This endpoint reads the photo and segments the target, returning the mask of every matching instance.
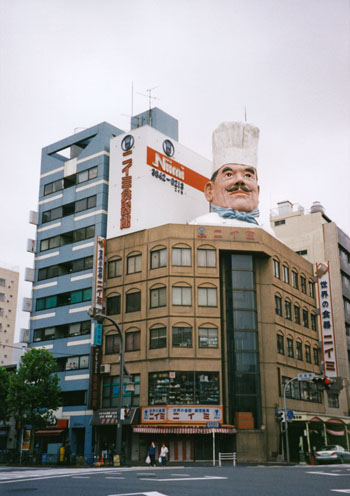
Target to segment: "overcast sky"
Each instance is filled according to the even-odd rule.
[[[26,238],[35,238],[35,229],[28,222],[28,210],[37,210],[41,148],[72,134],[75,128],[87,127],[106,121],[125,130],[129,130],[132,80],[134,85],[134,114],[148,109],[148,100],[140,94],[153,87],[154,104],[179,120],[179,141],[203,156],[211,159],[211,132],[224,120],[244,120],[245,107],[248,120],[260,127],[259,166],[261,220],[267,224],[270,210],[280,201],[289,200],[309,209],[313,201],[321,201],[329,217],[350,235],[350,151],[349,144],[350,114],[350,5],[348,0],[118,0],[0,0],[0,96],[1,178],[0,182],[1,212],[0,264],[17,268],[21,271],[20,307],[24,296],[30,296],[31,285],[23,282],[24,267],[33,265],[33,257],[26,253]],[[20,313],[16,327],[27,327],[28,316]]]

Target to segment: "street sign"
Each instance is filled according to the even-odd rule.
[[[315,374],[313,373],[299,373],[297,377],[298,379],[298,381],[311,381],[315,376]]]
[[[287,419],[288,421],[292,421],[294,417],[294,411],[290,410],[288,410],[287,413]]]
[[[219,422],[207,422],[206,425],[207,428],[214,429],[219,428],[221,427],[221,423]]]

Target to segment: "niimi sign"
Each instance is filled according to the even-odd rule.
[[[142,408],[141,419],[141,423],[160,423],[164,422],[169,423],[173,422],[200,423],[206,423],[211,421],[222,422],[223,417],[222,408],[221,406],[211,407],[213,406],[203,406],[180,405],[176,406],[152,407],[146,407]]]
[[[104,282],[105,260],[105,252],[106,240],[98,235],[96,238],[96,247],[95,270],[95,288],[94,303],[94,307],[100,310],[103,310],[104,298]]]
[[[338,375],[336,353],[335,334],[333,314],[332,303],[332,298],[330,278],[330,271],[329,262],[316,264],[316,270],[318,291],[318,295],[320,315],[320,325],[322,346],[324,369],[324,375],[328,377],[337,377]]]

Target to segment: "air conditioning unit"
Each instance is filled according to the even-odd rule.
[[[100,373],[103,374],[109,374],[110,372],[110,368],[111,368],[110,364],[101,364],[100,367]]]
[[[29,223],[36,225],[38,225],[38,212],[36,211],[29,211]]]

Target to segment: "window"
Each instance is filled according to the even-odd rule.
[[[317,320],[316,315],[311,313],[310,315],[311,319],[311,329],[315,331],[317,331]]]
[[[287,320],[291,320],[292,319],[291,314],[291,302],[289,300],[285,300],[285,317]]]
[[[279,261],[274,259],[273,262],[273,269],[274,275],[276,278],[280,279],[280,265]]]
[[[292,271],[292,284],[293,288],[298,289],[298,273],[296,271]]]
[[[173,327],[172,330],[172,343],[173,347],[192,347],[192,327]]]
[[[174,286],[172,289],[172,304],[175,305],[191,306],[192,304],[192,289],[193,288],[189,287]]]
[[[36,301],[36,311],[39,311],[56,307],[62,306],[84,302],[91,301],[92,295],[92,288],[87,288],[85,289],[79,290],[71,292],[63,293],[56,295],[49,296],[42,298],[38,298]]]
[[[314,282],[310,281],[308,282],[309,288],[309,296],[313,298],[315,297],[314,288]]]
[[[339,408],[339,394],[336,392],[329,391],[328,393],[327,391],[328,401],[328,407],[333,408]]]
[[[131,274],[139,272],[141,272],[141,254],[137,254],[139,255],[129,256],[127,259],[127,274]]]
[[[76,179],[77,184],[96,178],[98,173],[98,167],[96,166],[78,173],[77,176],[77,181]]]
[[[120,314],[121,310],[121,296],[119,295],[115,295],[113,296],[107,297],[106,312],[107,315],[115,315]]]
[[[166,288],[164,287],[160,288],[151,289],[150,292],[150,308],[154,308],[164,306],[166,305]]]
[[[292,381],[286,388],[286,397],[289,398],[300,400],[322,403],[322,394],[318,389],[317,385],[311,382],[297,381]],[[288,377],[282,376],[282,383],[283,387],[291,379]]]
[[[311,347],[309,345],[305,345],[305,358],[306,362],[311,363]]]
[[[90,269],[93,267],[93,256],[83,258],[67,262],[60,264],[51,266],[43,268],[38,270],[38,279],[39,281],[60,276],[69,274]]]
[[[282,316],[282,298],[280,296],[276,295],[275,296],[275,313],[280,316]]]
[[[300,319],[300,307],[298,305],[294,305],[294,320],[296,324],[300,324],[301,320]]]
[[[285,219],[283,219],[281,220],[275,221],[274,224],[275,226],[284,225],[286,223]]]
[[[300,279],[301,286],[301,290],[305,295],[306,293],[306,278],[303,276],[301,276]]]
[[[119,376],[104,376],[102,386],[102,407],[105,408],[118,407],[119,403],[119,399],[120,381]],[[125,406],[139,406],[140,396],[140,374],[135,374],[130,377],[124,378],[123,385],[123,393],[122,404]],[[131,382],[134,384],[135,391],[131,392],[126,390],[126,385]]]
[[[280,354],[284,355],[284,339],[283,335],[279,334],[277,334],[277,352]]]
[[[106,335],[105,342],[105,353],[108,354],[116,354],[120,353],[120,338],[118,334],[108,334],[110,335]]]
[[[156,328],[150,329],[150,349],[156,349],[165,348],[166,346],[166,328],[164,327],[158,327],[160,328]]]
[[[302,313],[303,317],[303,326],[307,328],[309,327],[309,317],[308,310],[304,309],[303,309]]]
[[[289,268],[287,266],[283,265],[283,281],[287,283],[288,285],[289,283]]]
[[[85,390],[76,390],[72,391],[65,391],[61,393],[62,401],[63,406],[82,406],[86,405],[87,399],[87,391]]]
[[[213,306],[213,307],[217,306],[217,289],[215,288],[205,288],[202,287],[198,288],[198,305],[201,306]]]
[[[216,250],[212,249],[198,249],[197,252],[197,263],[199,267],[216,267]]]
[[[172,251],[172,264],[178,266],[191,266],[191,249],[189,248],[173,248]]]
[[[127,352],[132,351],[136,351],[140,350],[140,331],[135,331],[133,332],[127,332],[125,338],[125,351]]]
[[[96,195],[81,199],[71,203],[42,212],[42,223],[46,223],[57,219],[71,215],[75,213],[79,212],[96,207]]]
[[[2,287],[6,286],[6,280],[2,278],[0,278],[0,286],[4,286]]]
[[[0,293],[0,301],[4,302],[5,300],[5,294],[4,293]]]
[[[218,329],[216,328],[206,328],[202,327],[198,329],[199,343],[199,348],[217,348],[218,346]]]
[[[299,341],[297,341],[296,344],[296,357],[298,360],[302,360],[303,359],[302,356],[302,343]]]
[[[165,267],[167,263],[167,252],[166,248],[161,249],[152,251],[150,255],[151,265],[151,269],[157,269],[155,268]]]
[[[87,369],[89,366],[89,355],[83,355],[79,356],[76,356],[60,358],[57,359],[57,370],[58,372],[74,370]]]
[[[45,251],[65,245],[80,241],[87,239],[93,238],[95,234],[95,226],[88,226],[88,227],[77,229],[77,230],[65,233],[64,234],[41,240],[40,245],[40,251]]]
[[[211,404],[216,405],[220,404],[219,372],[216,372],[171,371],[173,372],[153,372],[149,374],[149,388],[148,386],[149,395],[148,404],[151,405],[207,405]]]
[[[293,340],[291,338],[287,338],[287,356],[292,358],[294,357],[294,353]]]
[[[54,339],[58,339],[68,337],[81,335],[90,334],[91,330],[91,321],[76,322],[75,323],[59,325],[59,326],[45,328],[35,329],[33,338],[34,342]]]
[[[318,348],[314,347],[313,350],[313,360],[315,365],[319,365],[319,352]]]
[[[96,207],[96,195],[86,198],[84,198],[75,202],[75,210],[74,208],[75,213],[76,213],[90,209]]]
[[[122,275],[122,260],[120,259],[115,259],[117,260],[112,260],[108,262],[108,278],[113,278],[118,277]]]
[[[44,185],[44,196],[54,193],[63,189],[64,185],[64,181],[63,179],[59,179],[59,180],[54,181]]]
[[[128,293],[126,295],[126,312],[132,312],[139,311],[141,308],[141,291],[136,291],[138,292]]]
[[[307,255],[308,252],[307,249],[303,249],[305,250],[296,251],[297,254],[301,256],[303,256]]]

